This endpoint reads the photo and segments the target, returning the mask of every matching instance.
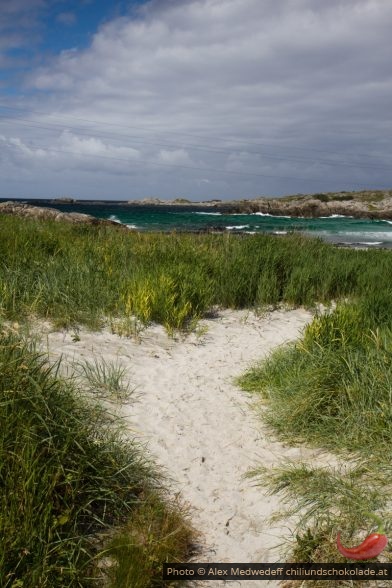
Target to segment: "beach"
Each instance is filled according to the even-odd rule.
[[[279,544],[290,535],[287,525],[271,526],[267,518],[279,508],[279,498],[271,496],[244,477],[248,469],[260,464],[273,465],[285,458],[314,460],[317,452],[301,447],[288,447],[276,441],[271,433],[266,430],[252,406],[252,399],[235,384],[234,379],[253,363],[281,344],[298,338],[303,328],[312,318],[311,313],[302,309],[288,311],[280,310],[258,316],[248,311],[220,310],[215,318],[201,320],[195,333],[171,339],[160,325],[150,326],[136,339],[121,337],[108,331],[90,332],[81,328],[76,338],[71,331],[48,331],[41,343],[49,352],[52,361],[62,357],[62,365],[72,374],[75,362],[97,359],[118,362],[127,369],[131,388],[135,389],[133,400],[116,408],[120,417],[125,417],[129,434],[141,441],[170,478],[170,487],[173,494],[180,493],[181,499],[191,507],[193,524],[201,534],[194,560],[202,562],[279,562]],[[252,582],[242,581],[241,586],[251,586]]]

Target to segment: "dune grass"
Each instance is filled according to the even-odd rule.
[[[119,361],[108,361],[104,357],[98,358],[97,357],[90,361],[86,360],[77,362],[75,368],[84,382],[87,389],[91,391],[96,397],[114,401],[123,402],[132,400],[133,391],[127,378],[127,371]]]
[[[161,581],[163,561],[169,562],[184,561],[189,558],[190,550],[190,537],[195,537],[195,532],[191,533],[189,527],[184,522],[183,508],[174,501],[170,504],[164,502],[155,495],[150,495],[139,509],[135,510],[129,521],[113,539],[108,548],[108,553],[115,563],[108,575],[112,582],[112,588],[122,588],[126,587],[139,588],[151,587],[158,588],[168,584]],[[181,585],[186,583],[181,581],[173,584]]]
[[[333,313],[316,318],[306,329],[302,341],[277,350],[261,366],[253,368],[240,381],[245,390],[260,392],[267,401],[266,420],[283,439],[298,442],[305,442],[336,451],[359,451],[364,455],[383,453],[392,446],[392,331],[389,325],[365,327],[366,319],[362,318],[357,306],[346,304],[341,306]]]
[[[287,464],[265,476],[270,482],[272,491],[285,491],[287,499],[300,515],[292,557],[304,561],[336,561],[336,552],[331,543],[339,523],[346,538],[358,531],[359,519],[366,508],[388,515],[392,420],[391,398],[392,364],[392,256],[390,251],[359,251],[335,248],[321,241],[295,234],[282,238],[269,236],[150,234],[127,233],[109,228],[69,225],[8,217],[2,217],[0,223],[0,318],[11,320],[37,316],[51,319],[58,325],[76,328],[81,323],[99,329],[105,322],[124,334],[133,333],[153,321],[163,324],[169,332],[194,327],[198,319],[215,306],[230,308],[273,308],[281,305],[314,307],[318,303],[338,302],[337,309],[316,317],[297,344],[277,351],[264,364],[250,371],[242,380],[243,387],[259,394],[267,404],[266,418],[275,432],[289,442],[304,442],[350,456],[355,452],[362,465],[354,468],[352,476],[341,471],[323,472],[298,464],[290,468]],[[119,549],[109,559],[120,563],[113,569],[112,579],[119,587],[130,570],[121,563],[150,546],[162,545],[144,534],[151,507],[134,508],[127,504],[128,513],[140,513],[133,519],[143,530],[130,533],[125,520],[126,535],[119,535],[107,549]],[[23,541],[17,547],[13,568],[23,570],[22,550],[32,551]],[[84,568],[91,559],[91,552],[83,545],[79,561]],[[160,528],[164,529],[177,515],[166,514]],[[67,527],[68,520],[50,531],[52,535]],[[314,483],[311,497],[304,496],[311,479]],[[369,492],[373,482],[382,499]],[[44,401],[36,412],[46,414],[47,405]],[[61,569],[75,569],[75,564],[66,563]],[[156,555],[146,557],[155,567]],[[143,492],[130,500],[138,504]],[[53,520],[63,520],[61,509]],[[23,536],[31,537],[32,524]],[[129,544],[124,538],[135,537]]]
[[[0,584],[3,588],[30,587],[64,587],[111,586],[115,588],[144,588],[162,585],[160,565],[165,561],[182,561],[187,558],[194,534],[180,505],[172,504],[163,487],[163,478],[137,445],[123,434],[120,427],[102,406],[84,398],[69,382],[61,379],[53,366],[49,366],[32,345],[9,331],[3,331],[0,336],[0,537]],[[133,578],[134,569],[144,570],[137,582]],[[119,584],[119,576],[130,579]]]
[[[240,380],[243,388],[260,395],[267,407],[264,417],[277,436],[289,443],[304,443],[333,451],[347,467],[346,471],[322,469],[301,464],[281,464],[268,471],[258,467],[250,474],[260,483],[269,485],[271,492],[279,492],[289,506],[288,513],[299,515],[293,531],[294,542],[291,546],[291,557],[298,561],[341,561],[335,545],[337,532],[341,529],[349,544],[359,543],[366,535],[364,529],[369,527],[368,512],[377,512],[388,524],[388,531],[392,529],[391,503],[392,404],[392,297],[387,289],[379,289],[377,280],[373,289],[354,302],[340,303],[333,312],[316,317],[305,330],[302,339],[294,344],[277,349],[266,361],[250,370]],[[392,562],[390,546],[382,556]]]
[[[248,473],[248,477],[264,488],[268,486],[271,494],[279,493],[281,499],[282,509],[272,517],[272,521],[291,521],[293,529],[292,535],[285,547],[288,561],[305,562],[343,562],[348,561],[336,550],[336,538],[338,531],[342,531],[342,543],[349,545],[359,545],[377,526],[369,513],[376,513],[384,520],[385,532],[389,535],[392,529],[392,515],[390,511],[391,481],[391,464],[385,462],[375,467],[374,461],[368,458],[352,459],[338,467],[323,467],[301,463],[284,462],[272,468],[258,467]],[[392,553],[389,549],[382,554],[382,561],[392,562]]]
[[[54,319],[59,326],[70,326],[82,323],[99,329],[105,321],[127,320],[133,330],[135,317],[142,325],[154,321],[163,324],[169,332],[191,326],[213,306],[232,308],[272,307],[282,304],[311,306],[316,303],[361,295],[374,287],[375,271],[383,288],[392,272],[392,258],[387,251],[358,251],[338,249],[320,241],[294,234],[282,239],[264,235],[229,235],[139,234],[102,227],[81,226],[4,216],[0,218],[0,317],[12,319],[34,315]]]

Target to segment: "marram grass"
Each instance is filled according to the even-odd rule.
[[[162,585],[160,565],[165,561],[186,561],[193,535],[183,508],[171,501],[164,490],[162,477],[134,441],[127,439],[107,412],[90,398],[84,401],[72,386],[58,377],[55,368],[49,367],[31,345],[12,334],[4,332],[0,335],[0,576],[1,588],[81,587],[100,586],[119,588],[148,588]],[[143,570],[142,578],[134,576],[135,569]],[[126,578],[126,582],[119,583],[118,577]]]
[[[357,304],[342,304],[333,312],[316,317],[305,330],[301,341],[277,349],[264,362],[248,371],[239,381],[245,389],[261,394],[267,405],[266,420],[283,439],[294,441],[301,441],[336,451],[359,451],[364,454],[384,453],[387,448],[392,448],[392,311],[387,321],[384,315],[386,301],[382,295],[383,304],[379,305],[379,315],[366,312],[366,300]]]
[[[367,465],[356,470],[356,490],[351,481],[343,472],[328,473],[285,466],[283,472],[271,474],[271,487],[277,491],[287,489],[286,498],[302,519],[292,551],[297,561],[335,560],[333,544],[337,516],[346,536],[350,537],[364,508],[377,509],[388,517],[388,504],[370,492],[365,506],[366,488],[375,483],[378,494],[389,496],[389,466],[391,454],[392,407],[392,255],[390,251],[359,251],[335,248],[319,240],[292,235],[283,238],[261,235],[244,236],[232,235],[138,234],[105,228],[69,225],[8,217],[0,219],[0,318],[7,319],[35,316],[48,318],[63,326],[75,326],[82,323],[98,329],[107,321],[124,333],[138,330],[153,321],[163,324],[169,332],[193,327],[199,318],[213,307],[238,308],[273,308],[280,305],[313,307],[318,303],[338,302],[338,308],[325,316],[317,316],[297,344],[278,350],[262,365],[250,371],[242,380],[244,387],[257,393],[267,404],[267,420],[276,433],[289,442],[303,442],[335,451],[343,455],[356,453]],[[27,540],[36,540],[27,516],[25,537],[6,552],[15,555],[9,572],[41,574],[37,561],[47,564],[46,573],[71,575],[75,569],[90,570],[91,552],[74,546],[79,534],[71,532],[71,547],[53,563],[45,533],[56,537],[71,524],[68,511],[60,508],[54,515],[44,512],[40,520],[52,521],[38,537],[44,558],[35,559]],[[117,588],[128,581],[131,567],[122,566],[125,561],[135,562],[143,552],[151,563],[150,571],[163,556],[160,551],[149,552],[149,547],[162,545],[145,532],[150,509],[141,498],[145,494],[134,491],[125,509],[137,523],[131,534],[126,521],[122,520],[129,543],[120,534],[106,547],[110,562],[118,561],[118,565],[108,569]],[[23,484],[39,483],[52,461],[42,463],[37,457],[41,448],[34,433],[41,422],[39,418],[33,429],[33,444],[19,441],[26,453],[21,462],[36,463],[40,474],[18,478]],[[139,490],[145,482],[145,466],[142,459],[132,478]],[[20,502],[11,492],[15,485],[8,491],[15,513]],[[114,490],[101,488],[98,476],[99,492],[111,497]],[[173,518],[169,512],[162,520],[163,529]],[[179,552],[187,542],[179,531]],[[311,481],[312,494],[306,498],[303,493]],[[62,539],[53,546],[54,553],[64,545]],[[9,455],[16,468],[19,463],[11,450]],[[49,508],[48,501],[40,501],[41,509]],[[37,390],[29,379],[27,389]],[[15,515],[10,528],[17,527]],[[39,410],[48,410],[46,401]],[[79,505],[75,514],[85,511]],[[68,585],[78,585],[73,578]],[[63,496],[68,486],[64,481]]]
[[[388,533],[392,528],[392,517],[390,509],[392,438],[392,300],[386,288],[363,296],[355,302],[341,304],[332,312],[316,317],[305,330],[301,340],[277,350],[266,360],[246,373],[240,380],[245,389],[261,396],[266,407],[264,417],[276,435],[290,443],[304,443],[335,452],[346,467],[340,470],[323,469],[302,464],[279,463],[274,469],[257,468],[250,474],[275,493],[280,493],[286,506],[283,515],[297,515],[288,558],[295,561],[333,562],[342,560],[336,549],[336,535],[339,530],[350,544],[357,544],[370,532],[367,512],[379,513],[388,525]],[[392,561],[390,545],[383,554],[383,561]]]
[[[389,287],[389,277],[392,273],[392,257],[387,251],[358,251],[338,249],[320,241],[295,234],[282,238],[263,235],[244,235],[140,234],[101,227],[78,226],[12,217],[0,217],[0,318],[13,319],[34,315],[53,319],[59,326],[70,326],[82,323],[99,329],[105,321],[114,321],[120,317],[131,321],[135,318],[142,324],[159,321],[171,332],[191,326],[212,307],[241,308],[273,307],[282,304],[312,306],[316,303],[361,295]]]
[[[79,361],[74,365],[75,369],[85,386],[94,396],[112,401],[122,402],[131,401],[134,392],[127,378],[127,370],[123,367],[119,361],[111,361],[107,360],[103,357],[92,360]]]
[[[359,545],[376,527],[373,514],[383,520],[386,532],[389,537],[392,529],[392,517],[389,504],[391,489],[391,465],[386,463],[375,466],[373,461],[365,458],[349,459],[343,465],[336,467],[321,467],[317,464],[311,465],[299,462],[283,462],[271,468],[258,467],[247,475],[258,485],[269,488],[270,494],[280,494],[281,510],[272,517],[272,521],[282,521],[291,526],[292,532],[291,536],[285,544],[285,559],[290,562],[325,563],[347,563],[346,559],[337,551],[336,544],[337,533],[341,532],[343,545]],[[372,562],[392,562],[392,553],[390,546],[375,560],[368,560]],[[313,586],[322,587],[326,582],[305,581],[291,584],[292,587],[301,585],[305,588]],[[353,581],[350,585],[360,587],[377,586],[372,582]],[[343,581],[328,581],[328,586],[341,587],[348,585]]]

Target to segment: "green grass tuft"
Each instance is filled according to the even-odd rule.
[[[291,540],[286,548],[289,561],[304,562],[346,562],[345,558],[339,554],[336,548],[337,533],[342,530],[342,537],[348,545],[359,544],[375,528],[375,522],[369,513],[377,514],[384,521],[386,533],[390,533],[392,526],[392,517],[389,511],[389,499],[391,488],[391,465],[378,462],[376,470],[372,460],[360,458],[356,460],[348,459],[344,467],[336,468],[323,468],[302,463],[285,462],[271,469],[261,467],[249,472],[248,476],[255,481],[256,485],[268,486],[270,494],[280,494],[283,507],[282,511],[273,515],[272,520],[295,520]],[[392,561],[392,555],[388,549],[383,555],[388,561]],[[379,492],[381,487],[385,492]]]
[[[267,407],[263,417],[277,435],[288,443],[304,443],[333,451],[349,466],[348,471],[325,469],[298,464],[285,463],[271,470],[260,469],[252,473],[274,492],[279,492],[288,507],[283,515],[295,515],[299,518],[294,530],[289,557],[297,561],[343,561],[335,546],[337,530],[354,544],[361,542],[358,532],[362,531],[362,539],[366,536],[363,523],[368,518],[365,513],[382,511],[384,519],[392,530],[389,498],[391,494],[392,398],[392,299],[387,288],[377,291],[376,287],[354,302],[341,304],[333,311],[316,317],[305,330],[301,340],[277,350],[265,361],[247,372],[240,380],[244,389],[260,395]],[[392,560],[388,548],[383,557]]]
[[[98,397],[105,398],[109,400],[124,401],[129,401],[132,397],[134,391],[130,388],[130,384],[127,380],[127,373],[125,368],[118,362],[110,362],[103,357],[99,359],[97,357],[92,361],[86,360],[77,364],[76,369],[80,374],[85,383],[88,390]]]
[[[5,588],[17,586],[84,587],[101,585],[106,569],[98,565],[109,544],[124,533],[124,525],[134,535],[136,550],[138,538],[133,522],[148,508],[151,525],[151,547],[144,548],[147,570],[144,583],[139,583],[140,588],[162,585],[154,553],[163,557],[186,558],[193,531],[178,507],[176,511],[168,502],[162,484],[162,478],[134,441],[128,439],[101,405],[80,398],[71,384],[60,379],[54,368],[49,366],[31,345],[8,331],[0,335],[0,514],[0,584]],[[174,537],[170,545],[166,546],[165,519],[176,517],[177,526],[182,529],[178,543]],[[136,552],[124,562],[111,547],[114,559],[122,569],[136,564]],[[133,587],[132,581],[124,586]]]

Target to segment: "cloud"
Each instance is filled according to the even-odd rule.
[[[39,26],[39,17],[42,12],[47,6],[47,0],[10,0],[9,2],[0,2],[0,49],[5,49],[27,45],[32,40],[25,37],[24,33],[27,31],[32,31]]]
[[[129,174],[129,165],[138,161],[140,154],[138,150],[132,148],[114,147],[94,138],[80,138],[67,130],[59,135],[57,139],[52,141],[49,146],[25,142],[17,137],[8,137],[0,135],[1,150],[2,154],[1,159],[16,168],[21,172],[32,169],[39,173],[44,166],[45,172],[58,172],[62,173],[64,169],[84,171],[93,171],[97,173],[114,174]]]
[[[56,17],[56,21],[60,23],[68,26],[73,25],[76,23],[76,17],[75,13],[71,12],[60,12]]]
[[[164,163],[173,164],[190,164],[191,160],[188,153],[184,149],[180,149],[168,150],[162,149],[159,153],[159,161]]]
[[[381,0],[317,0],[153,0],[128,16],[114,19],[98,29],[87,49],[63,53],[44,67],[34,69],[26,81],[29,89],[35,91],[23,105],[43,113],[39,118],[40,124],[62,124],[72,132],[75,149],[89,149],[114,158],[119,149],[135,149],[148,172],[134,188],[140,195],[153,193],[161,197],[173,197],[173,190],[194,198],[215,197],[250,197],[265,193],[289,193],[345,189],[365,185],[392,185],[392,174],[387,170],[387,154],[391,148],[390,100],[392,81],[388,51],[392,18],[392,4]],[[92,137],[76,139],[83,124]],[[57,141],[48,130],[46,139],[48,148]],[[200,182],[200,167],[209,184]],[[125,189],[123,197],[131,196]]]

